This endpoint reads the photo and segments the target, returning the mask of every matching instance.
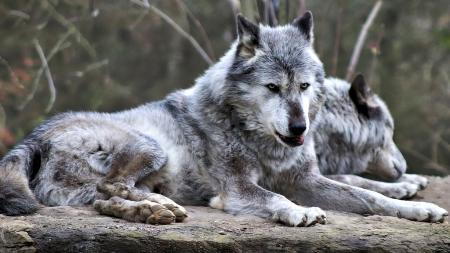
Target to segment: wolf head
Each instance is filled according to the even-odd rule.
[[[321,171],[326,174],[359,173],[368,173],[385,180],[394,180],[401,176],[406,170],[406,162],[393,139],[394,124],[391,114],[382,99],[372,92],[362,75],[358,75],[350,85],[346,82],[338,79],[326,79],[326,100],[325,105],[322,109],[320,119],[317,126],[318,130],[314,132],[315,145]]]
[[[406,161],[396,145],[393,138],[394,124],[393,119],[385,103],[377,95],[373,94],[369,86],[365,81],[362,75],[357,75],[351,85],[349,93],[350,98],[354,104],[357,111],[362,119],[362,122],[366,122],[367,128],[370,124],[374,129],[375,134],[368,136],[368,142],[373,145],[368,151],[368,163],[367,172],[387,180],[394,180],[401,176],[406,170]]]
[[[311,12],[306,12],[303,16],[295,20],[290,25],[275,27],[269,27],[255,24],[238,14],[237,21],[238,40],[236,44],[232,63],[227,73],[227,86],[226,99],[236,112],[238,116],[245,124],[244,128],[256,134],[268,136],[285,146],[298,146],[303,144],[305,136],[310,128],[311,123],[320,107],[324,78],[324,72],[322,64],[313,49],[313,18]]]

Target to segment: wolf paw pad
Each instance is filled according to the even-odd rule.
[[[317,224],[326,224],[326,215],[324,211],[317,207],[305,208],[298,206],[295,208],[291,208],[282,210],[274,216],[275,219],[280,221],[288,225],[293,226],[304,227],[311,226]]]

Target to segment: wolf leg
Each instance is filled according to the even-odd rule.
[[[182,221],[187,217],[187,213],[185,209],[170,199],[160,194],[146,192],[135,187],[136,182],[143,178],[147,177],[151,173],[157,171],[165,165],[167,158],[160,146],[153,139],[147,138],[143,138],[136,143],[129,144],[127,148],[119,152],[113,157],[110,171],[103,180],[97,184],[97,190],[108,197],[112,197],[116,196],[129,201],[134,201],[138,203],[148,203],[144,201],[156,203],[164,209],[166,214],[169,213],[173,216],[173,221]],[[139,216],[139,213],[132,211],[137,205],[125,204],[119,208],[130,207],[131,213]],[[101,207],[103,202],[99,202],[93,206]],[[99,207],[98,211],[102,213],[105,209]],[[104,214],[109,214],[112,212],[107,212]],[[167,217],[163,217],[165,220]]]
[[[405,182],[417,185],[420,189],[424,189],[428,184],[428,179],[422,176],[414,174],[404,174],[396,181],[399,182]]]
[[[393,216],[417,221],[438,222],[443,222],[448,213],[447,211],[431,203],[407,201],[392,199],[375,192],[337,182],[327,178],[317,173],[308,172],[297,179],[296,186],[296,191],[292,199],[302,204],[312,206],[318,206],[325,209],[342,211],[363,214]]]
[[[327,178],[350,185],[373,191],[380,193],[388,197],[398,199],[411,198],[416,194],[420,187],[418,184],[407,182],[396,182],[392,183],[388,182],[382,182],[368,179],[355,175],[326,175]]]
[[[318,223],[321,224],[326,224],[326,216],[324,211],[319,208],[315,207],[308,208],[297,205],[281,195],[267,190],[251,182],[240,178],[236,184],[228,185],[227,188],[230,191],[223,192],[211,199],[210,206],[214,208],[218,208],[223,209],[227,212],[234,214],[251,214],[265,218],[270,218],[276,221],[292,226],[311,226]]]

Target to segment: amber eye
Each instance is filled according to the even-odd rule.
[[[278,86],[272,83],[268,84],[265,86],[271,91],[275,93],[279,93],[280,90]]]
[[[300,87],[302,90],[306,90],[310,85],[311,84],[304,82],[306,83],[302,83],[301,82]]]

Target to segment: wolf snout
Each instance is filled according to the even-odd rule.
[[[306,123],[303,121],[292,121],[294,122],[290,122],[288,127],[291,134],[291,135],[295,136],[299,136],[303,134],[306,130]]]

